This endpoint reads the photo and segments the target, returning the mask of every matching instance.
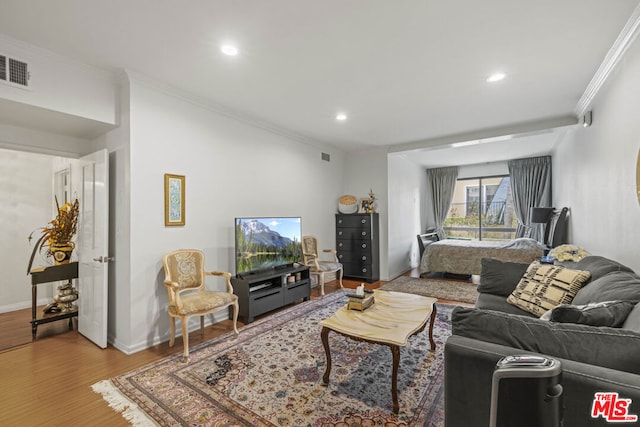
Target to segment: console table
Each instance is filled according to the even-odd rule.
[[[78,262],[70,262],[72,263],[32,269],[30,272],[32,284],[32,318],[31,322],[32,328],[32,340],[36,340],[37,329],[38,325],[64,319],[69,319],[69,329],[73,330],[73,325],[72,318],[78,316],[78,312],[77,308],[66,312],[52,313],[44,313],[39,316],[37,314],[37,288],[38,284],[67,280],[71,283],[73,279],[78,278]]]

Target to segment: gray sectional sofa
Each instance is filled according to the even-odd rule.
[[[591,278],[575,295],[573,301],[549,312],[540,318],[507,302],[507,296],[511,294],[529,265],[485,259],[478,289],[480,293],[475,308],[456,307],[452,314],[452,335],[445,344],[445,417],[447,427],[488,426],[493,372],[497,362],[504,356],[518,354],[542,354],[556,358],[562,362],[563,410],[563,426],[610,425],[611,417],[607,418],[601,409],[593,418],[593,404],[596,392],[616,392],[620,399],[628,399],[625,411],[628,416],[640,415],[640,277],[629,268],[614,261],[600,256],[589,256],[576,263],[563,263],[566,268],[590,272]]]

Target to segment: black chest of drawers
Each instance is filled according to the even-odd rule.
[[[379,225],[377,212],[368,214],[336,214],[336,246],[338,259],[343,264],[344,272],[344,277],[365,281],[371,283],[379,280]]]

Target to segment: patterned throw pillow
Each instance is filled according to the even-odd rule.
[[[509,303],[538,316],[542,315],[547,311],[561,304],[570,304],[577,292],[590,278],[590,273],[586,271],[574,270],[559,266],[538,263],[534,262],[529,267],[515,289],[507,299]]]

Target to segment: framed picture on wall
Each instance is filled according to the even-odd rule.
[[[181,226],[185,225],[185,176],[181,175],[165,174],[164,177],[165,204],[165,226]]]

